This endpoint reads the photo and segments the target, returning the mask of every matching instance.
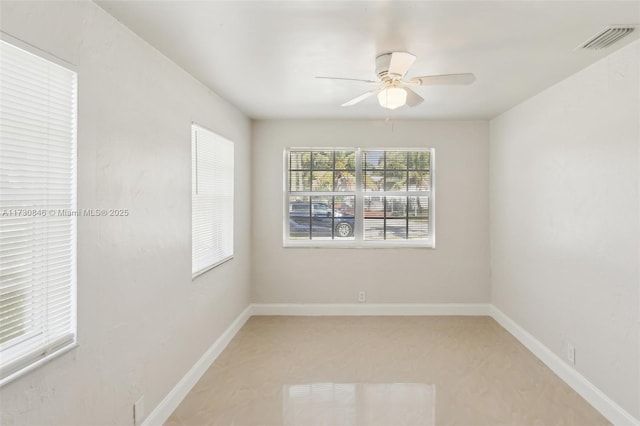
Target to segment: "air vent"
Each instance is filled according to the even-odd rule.
[[[578,47],[582,49],[597,50],[606,48],[629,34],[634,30],[634,26],[609,26]]]

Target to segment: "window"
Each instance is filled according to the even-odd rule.
[[[193,124],[192,129],[192,273],[193,277],[197,276],[233,257],[233,249],[234,159],[234,147],[233,143],[204,128]]]
[[[1,40],[0,45],[0,85],[2,93],[0,101],[0,383],[4,384],[21,374],[74,346],[76,341],[76,214],[76,179],[77,77],[74,71]]]
[[[432,149],[373,149],[347,148],[333,149],[291,148],[285,152],[285,201],[284,246],[326,246],[371,247],[391,246],[434,247],[433,186],[432,171],[434,154]]]

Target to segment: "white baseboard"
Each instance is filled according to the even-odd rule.
[[[621,407],[599,389],[547,347],[520,326],[495,306],[491,305],[490,314],[497,322],[518,340],[549,368],[604,416],[615,425],[624,426],[640,426],[640,421]]]
[[[142,423],[143,426],[159,426],[163,425],[189,392],[215,360],[222,352],[251,315],[252,306],[250,304],[232,323],[211,346],[152,412],[146,418]]]
[[[360,304],[253,304],[252,315],[268,315],[315,316],[431,316],[435,315],[446,316],[456,315],[473,316],[490,316],[490,304],[481,303],[471,304],[454,303],[448,304],[398,304],[390,303],[380,304],[362,303]]]

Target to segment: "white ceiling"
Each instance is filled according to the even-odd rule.
[[[472,86],[419,87],[415,90],[425,98],[424,103],[414,108],[403,107],[391,113],[393,118],[456,119],[491,118],[603,57],[638,37],[639,27],[629,36],[603,51],[574,50],[577,46],[610,24],[638,24],[640,20],[640,1],[315,1],[208,1],[204,0],[158,1],[96,0],[99,5],[206,85],[252,118],[383,118],[390,113],[377,105],[375,96],[353,107],[339,107],[342,103],[370,89],[366,83],[320,80],[314,76],[332,76],[375,79],[374,61],[376,54],[396,50],[408,51],[418,56],[408,76],[472,72],[478,78]]]

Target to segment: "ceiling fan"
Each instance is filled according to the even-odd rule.
[[[425,100],[409,87],[414,86],[441,85],[467,85],[475,82],[475,76],[471,73],[436,75],[416,77],[405,79],[407,72],[416,59],[416,55],[406,52],[388,52],[376,57],[376,72],[379,81],[350,78],[330,77],[317,77],[315,78],[356,81],[379,85],[377,87],[341,105],[344,106],[352,106],[374,95],[378,96],[379,103],[382,107],[393,110],[406,104],[411,107],[419,105]]]

